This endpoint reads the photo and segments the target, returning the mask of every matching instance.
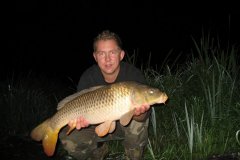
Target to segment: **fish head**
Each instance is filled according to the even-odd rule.
[[[161,91],[159,90],[161,89],[156,88],[146,85],[139,85],[135,90],[133,93],[133,95],[135,103],[136,105],[136,103],[140,105],[142,104],[146,104],[150,105],[158,103],[165,103],[167,101],[168,97],[166,93]]]
[[[147,104],[151,105],[157,103],[165,103],[167,101],[168,97],[166,93],[161,91],[157,88],[148,87],[143,93],[144,97],[143,97],[145,100]]]

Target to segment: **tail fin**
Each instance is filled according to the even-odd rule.
[[[52,156],[54,153],[58,137],[59,129],[55,130],[53,130],[49,124],[49,120],[47,120],[45,121],[32,130],[31,134],[31,138],[37,141],[41,141],[42,140],[43,147],[45,152],[47,156]]]

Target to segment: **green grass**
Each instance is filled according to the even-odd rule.
[[[238,55],[238,48],[234,45],[221,48],[220,41],[215,39],[209,35],[205,35],[198,41],[193,38],[193,47],[190,58],[178,65],[177,60],[170,64],[167,58],[160,67],[152,68],[148,65],[141,67],[149,84],[159,88],[167,93],[169,99],[166,105],[158,105],[154,107],[149,130],[149,144],[145,155],[145,159],[153,159],[170,160],[174,159],[185,160],[206,159],[215,154],[220,154],[237,153],[240,149],[240,105],[239,101],[240,97],[240,87]],[[14,77],[6,80],[0,83],[0,88],[1,96],[0,100],[1,110],[1,122],[2,134],[7,135],[27,135],[31,129],[44,119],[54,113],[56,110],[57,101],[75,91],[55,81],[39,77],[35,75],[26,75],[20,78]],[[120,141],[109,142],[111,150],[110,156],[112,155],[123,156],[124,152]],[[136,63],[136,56],[127,58],[133,63]]]
[[[239,91],[239,69],[236,55],[238,51],[236,47],[232,46],[227,49],[220,48],[219,42],[214,43],[214,39],[210,39],[209,34],[206,40],[204,36],[198,44],[194,39],[195,50],[192,50],[192,59],[186,61],[185,65],[172,71],[167,64],[165,71],[158,72],[156,71],[148,71],[146,75],[150,84],[157,86],[168,93],[169,97],[169,101],[166,107],[162,108],[155,108],[156,112],[155,114],[157,123],[157,137],[150,140],[154,155],[166,159],[205,159],[214,154],[225,154],[233,152],[239,152],[240,148],[239,143],[240,113],[239,100],[240,96]]]
[[[37,75],[31,72],[26,74],[16,75],[12,75],[8,78],[1,82],[0,89],[1,94],[0,101],[1,110],[0,115],[3,123],[0,123],[2,130],[1,135],[21,135],[25,136],[28,135],[32,128],[37,124],[41,122],[55,112],[56,112],[56,108],[57,102],[72,92],[72,90],[61,83],[56,81],[56,79],[52,79],[43,75]]]

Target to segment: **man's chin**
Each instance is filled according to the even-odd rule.
[[[111,70],[105,70],[104,73],[109,75],[113,74],[113,71]]]
[[[111,66],[111,68],[109,67],[105,67],[103,71],[107,74],[111,74],[115,71],[114,70]]]

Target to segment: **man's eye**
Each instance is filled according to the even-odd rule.
[[[108,53],[112,54],[116,54],[115,51],[111,51]]]
[[[104,52],[98,52],[99,57],[100,56],[103,56],[104,54]]]

